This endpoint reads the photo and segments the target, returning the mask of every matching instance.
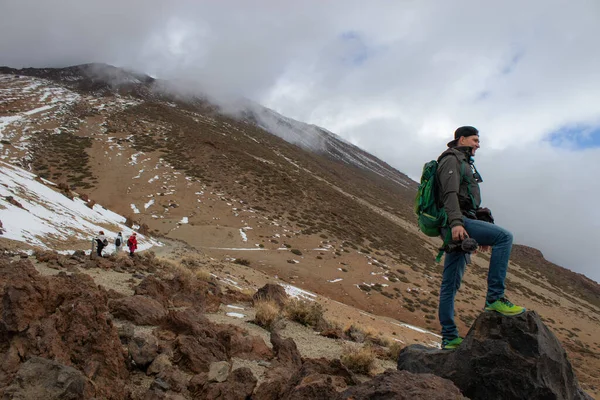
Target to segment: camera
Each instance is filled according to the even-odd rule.
[[[447,244],[443,249],[445,252],[449,253],[458,252],[471,253],[477,250],[479,245],[475,239],[471,238],[467,238],[461,241],[453,241]]]

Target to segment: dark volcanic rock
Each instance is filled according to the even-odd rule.
[[[496,313],[483,313],[478,317],[461,346],[453,352],[430,349],[420,345],[407,346],[400,354],[398,362],[398,369],[418,373],[430,373],[452,380],[464,395],[472,399],[589,399],[590,397],[581,390],[565,351],[556,337],[541,320],[535,312],[527,312],[522,315],[514,317],[505,317]]]
[[[393,400],[451,400],[466,399],[460,392],[460,390],[450,381],[431,374],[414,374],[404,371],[395,371],[390,369],[374,378],[359,385],[351,388],[341,393],[339,399],[345,399],[359,400],[364,399]]]
[[[151,297],[159,302],[165,307],[194,307],[209,312],[213,312],[217,311],[221,303],[222,294],[219,288],[215,283],[202,281],[202,280],[180,274],[176,274],[172,279],[166,279],[160,280],[152,276],[146,277],[135,289],[135,294]]]
[[[195,394],[194,398],[209,399],[234,400],[244,400],[250,398],[253,392],[257,382],[257,380],[248,368],[243,367],[235,370],[228,377],[227,381],[219,383],[211,383],[205,386],[203,390],[199,393]]]
[[[155,325],[159,323],[163,317],[167,316],[167,312],[161,303],[151,298],[144,296],[137,295],[110,301],[109,306],[111,313],[118,318],[122,318],[135,323],[137,325]]]
[[[90,387],[97,398],[122,398],[126,395],[123,381],[129,376],[122,347],[116,328],[112,323],[107,305],[108,300],[107,293],[96,285],[91,277],[83,274],[66,275],[63,271],[57,275],[46,277],[39,274],[28,259],[12,262],[0,256],[0,353],[0,390],[11,384],[17,375],[22,363],[34,356],[50,359],[83,372],[93,383]]]
[[[17,399],[45,399],[49,400],[56,399],[83,399],[85,394],[90,395],[85,390],[87,382],[85,376],[79,371],[71,367],[66,366],[57,362],[38,357],[33,357],[21,365],[11,385],[4,391],[4,398]]]
[[[267,284],[260,288],[253,296],[253,301],[255,302],[261,300],[272,300],[282,307],[287,302],[288,296],[283,287],[277,284]]]

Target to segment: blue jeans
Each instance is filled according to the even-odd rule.
[[[514,236],[506,230],[496,225],[486,222],[464,218],[464,226],[469,236],[477,241],[479,245],[492,246],[492,250],[487,281],[488,285],[486,301],[492,302],[504,296],[506,274]],[[467,259],[467,255],[461,252],[445,253],[443,277],[440,290],[439,309],[439,318],[442,329],[442,338],[451,340],[459,336],[454,319],[454,306],[456,293],[460,287]]]

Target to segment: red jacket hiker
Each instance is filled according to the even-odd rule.
[[[135,231],[128,239],[127,244],[128,247],[130,252],[130,255],[133,256],[135,251],[137,248],[137,239]]]

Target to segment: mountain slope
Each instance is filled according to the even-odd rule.
[[[432,262],[439,242],[419,235],[413,222],[412,207],[416,184],[390,166],[323,129],[292,120],[252,103],[236,114],[227,113],[205,99],[171,92],[167,83],[108,67],[89,65],[64,69],[0,70],[0,130],[2,159],[26,168],[45,178],[70,185],[104,206],[147,225],[155,233],[183,240],[218,259],[244,258],[252,267],[363,310],[438,330],[436,311],[441,267]],[[573,359],[583,382],[598,382],[600,377],[594,375],[600,366],[593,361],[600,348],[595,332],[599,322],[598,285],[591,281],[558,279],[560,268],[545,263],[540,255],[524,258],[516,251],[510,270],[508,284],[510,299],[544,315],[570,350]],[[475,257],[456,302],[461,332],[465,332],[482,306],[487,268],[487,254]]]

